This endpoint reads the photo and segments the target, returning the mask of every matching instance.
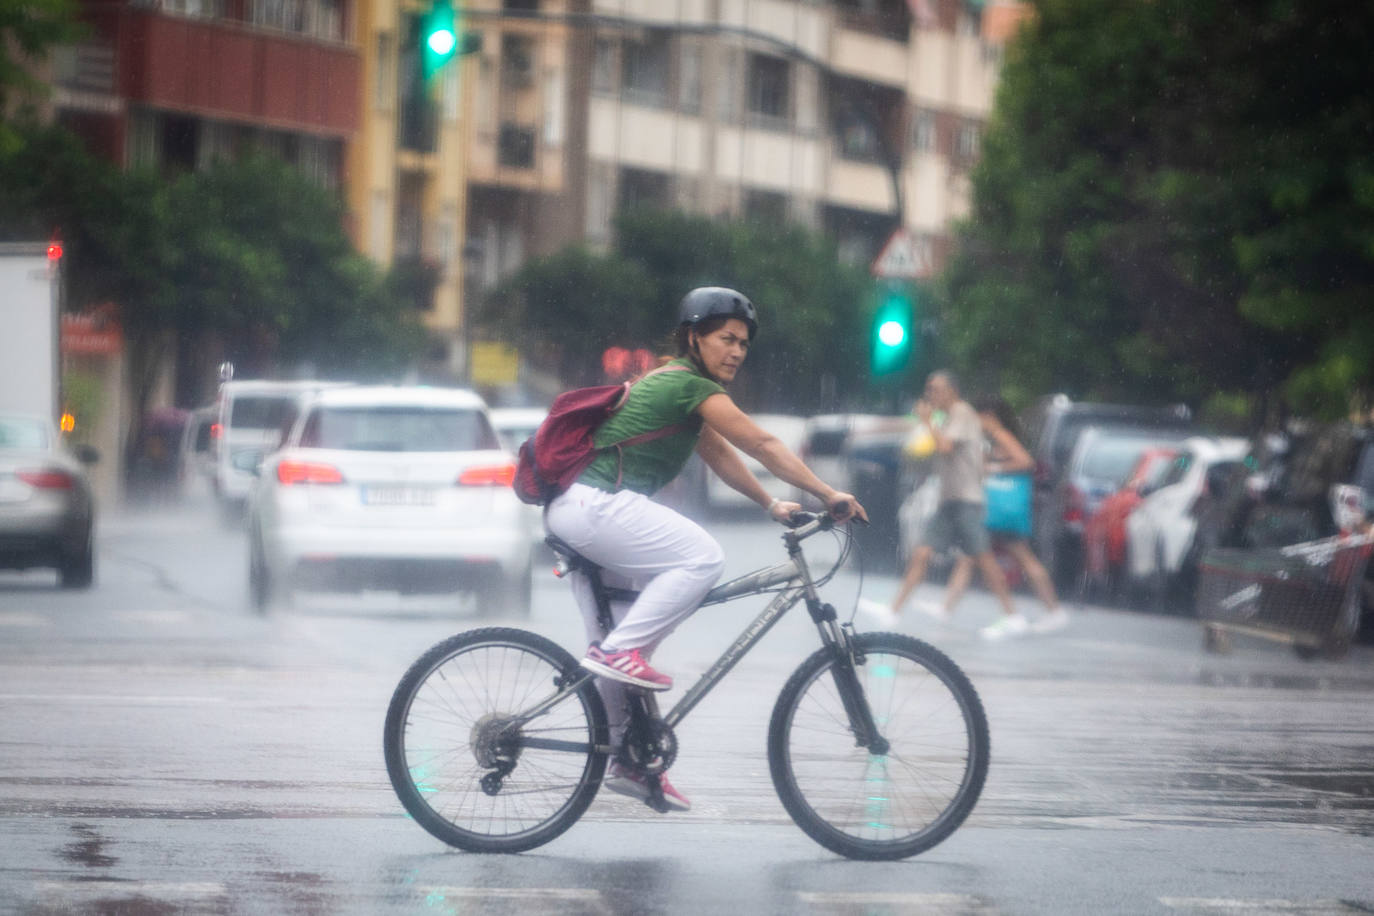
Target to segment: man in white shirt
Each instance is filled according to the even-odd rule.
[[[988,588],[994,593],[1004,610],[1001,619],[980,631],[984,637],[994,638],[1023,633],[1030,629],[1027,619],[1015,610],[1004,574],[993,553],[985,525],[986,501],[984,490],[984,436],[978,416],[970,404],[960,398],[957,381],[951,372],[940,370],[928,376],[923,398],[916,403],[915,412],[932,432],[936,448],[934,458],[940,482],[940,499],[937,510],[912,556],[891,607],[880,614],[893,622],[910,595],[923,581],[931,554],[956,548],[974,558]],[[931,604],[921,609],[943,621],[949,618],[946,609]],[[934,419],[937,411],[945,413],[945,422],[937,424]]]

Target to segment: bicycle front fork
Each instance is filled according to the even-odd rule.
[[[831,674],[855,738],[856,746],[867,748],[871,754],[882,756],[888,753],[890,744],[881,734],[864,689],[858,677],[858,670],[865,660],[855,641],[851,624],[843,624],[843,638],[832,646],[837,658],[831,668]]]

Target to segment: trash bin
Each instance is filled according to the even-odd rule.
[[[1338,658],[1346,655],[1360,622],[1361,588],[1371,548],[1370,535],[1333,537],[1274,548],[1211,548],[1200,560],[1196,605],[1198,617],[1204,623],[1207,649],[1222,652],[1228,647],[1227,633],[1238,632],[1289,643],[1300,656]]]

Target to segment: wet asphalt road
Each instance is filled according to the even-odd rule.
[[[1226,657],[1206,654],[1197,622],[1101,608],[1077,608],[1066,632],[996,644],[978,641],[975,630],[996,612],[984,594],[972,593],[952,626],[938,629],[913,613],[901,628],[938,644],[962,665],[982,694],[991,724],[993,763],[982,799],[965,825],[942,845],[905,863],[867,864],[835,858],[793,827],[772,789],[763,745],[769,710],[785,677],[816,644],[810,624],[800,610],[784,621],[682,725],[674,783],[694,800],[691,813],[660,816],[624,798],[602,796],[573,830],[534,853],[499,858],[450,852],[404,816],[387,783],[379,745],[388,695],[410,660],[451,632],[485,623],[459,598],[406,598],[384,594],[310,601],[263,618],[247,610],[244,539],[196,501],[180,509],[147,510],[103,521],[97,587],[88,593],[58,592],[49,573],[0,574],[0,913],[244,914],[567,913],[1359,913],[1374,909],[1374,649],[1362,645],[1343,661],[1302,662],[1284,647],[1241,639]],[[682,686],[693,682],[761,605],[761,600],[705,610],[675,634],[657,657]],[[532,620],[522,623],[577,650],[581,629],[563,583],[541,575]],[[763,523],[715,525],[735,573],[781,558],[775,530]],[[853,603],[859,580],[846,570],[825,593],[838,607]],[[862,592],[881,599],[892,592],[892,578],[868,576]]]

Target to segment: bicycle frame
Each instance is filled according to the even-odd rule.
[[[674,729],[792,607],[804,600],[824,646],[833,647],[852,659],[854,653],[847,632],[838,624],[835,609],[821,601],[799,542],[834,524],[825,515],[782,534],[790,558],[787,562],[750,572],[713,588],[702,601],[702,607],[726,603],[734,599],[759,594],[780,585],[785,586],[662,719]],[[874,720],[849,666],[846,670],[854,688],[840,690],[860,745],[881,742]],[[582,669],[556,692],[519,716],[520,725],[532,720],[578,690],[594,674]],[[639,594],[630,590],[605,587],[594,566],[589,572],[603,624],[610,619],[610,599],[631,600]],[[572,743],[543,739],[526,739],[528,745],[551,749],[572,748]],[[611,753],[614,748],[598,747],[599,751]],[[861,698],[857,704],[850,703],[854,696]]]

